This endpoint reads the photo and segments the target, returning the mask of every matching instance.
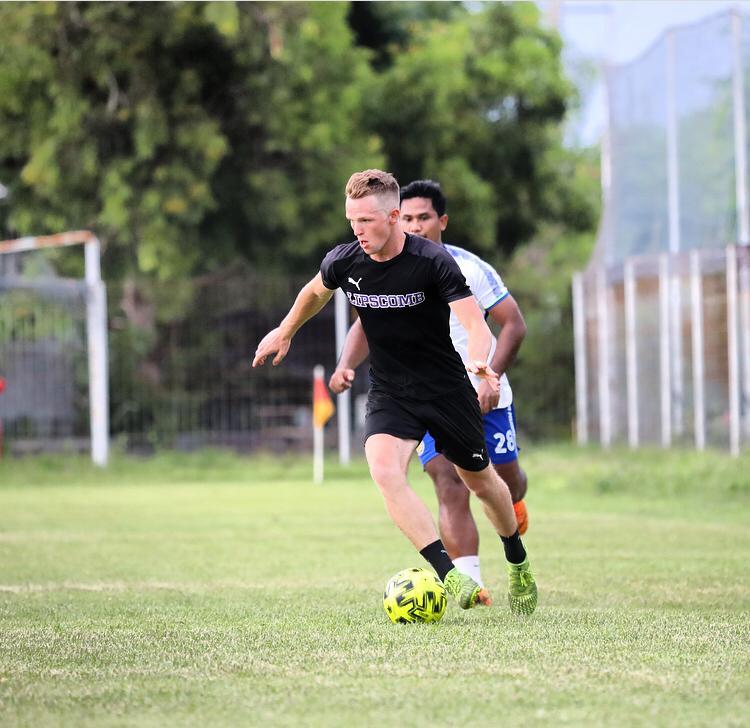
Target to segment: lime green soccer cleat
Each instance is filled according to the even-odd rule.
[[[447,592],[457,600],[462,609],[469,609],[479,604],[489,606],[491,603],[490,593],[471,578],[454,567],[446,576],[444,580],[444,585]]]
[[[508,597],[511,613],[530,615],[535,611],[537,604],[537,589],[534,577],[531,572],[528,559],[520,564],[514,564],[508,563],[509,585]]]

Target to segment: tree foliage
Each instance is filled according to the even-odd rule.
[[[560,60],[560,42],[556,35],[541,28],[536,7],[530,3],[491,3],[481,11],[451,21],[424,23],[415,30],[411,45],[379,79],[378,94],[371,107],[377,131],[382,135],[390,165],[401,180],[430,176],[443,182],[450,204],[451,223],[450,238],[474,248],[489,250],[498,247],[507,253],[531,239],[542,222],[556,222],[578,230],[591,228],[594,219],[585,197],[569,182],[573,159],[562,149],[560,127],[568,102],[574,92],[563,75]]]
[[[397,55],[408,47],[412,33],[419,24],[435,20],[448,21],[467,12],[465,5],[461,2],[450,0],[415,2],[386,2],[363,0],[349,3],[348,22],[355,34],[356,43],[373,51],[372,63],[379,70],[390,66]]]
[[[18,235],[85,227],[95,228],[105,243],[109,276],[143,273],[167,279],[205,270],[241,255],[262,261],[284,253],[308,255],[341,231],[340,204],[343,182],[351,169],[382,162],[378,140],[362,122],[362,92],[370,72],[364,51],[355,47],[346,20],[346,6],[334,3],[150,3],[81,3],[37,4],[15,3],[0,6],[6,41],[0,47],[0,134],[5,140],[0,158],[0,178],[11,188],[12,202],[6,224]]]
[[[385,165],[404,182],[428,175],[442,180],[451,203],[451,236],[469,247],[510,251],[530,240],[541,223],[579,230],[592,225],[592,211],[571,180],[572,158],[561,148],[559,125],[573,91],[562,75],[558,37],[540,27],[537,11],[531,3],[491,3],[470,11],[461,3],[99,3],[67,3],[4,3],[0,7],[4,38],[0,53],[0,180],[11,190],[11,200],[0,211],[7,234],[30,235],[84,227],[94,229],[105,243],[105,271],[110,280],[136,276],[170,279],[212,271],[240,257],[265,268],[280,264],[306,270],[325,249],[349,235],[342,211],[342,187],[352,170]]]

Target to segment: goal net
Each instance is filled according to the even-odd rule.
[[[18,452],[47,452],[65,449],[90,449],[93,462],[101,467],[107,464],[109,444],[108,379],[106,292],[101,278],[99,240],[89,231],[72,231],[49,236],[29,237],[0,242],[0,376],[6,385],[0,396],[0,417],[6,448]],[[81,280],[60,278],[40,250],[82,244],[85,256],[85,278]]]

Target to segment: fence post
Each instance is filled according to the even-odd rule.
[[[101,467],[107,466],[109,454],[109,400],[107,303],[105,286],[101,278],[100,255],[100,244],[98,239],[92,236],[84,246],[87,305],[86,309],[89,374],[89,397],[92,462]]]
[[[628,441],[631,448],[636,448],[639,443],[638,382],[636,321],[636,288],[634,270],[634,262],[632,258],[628,258],[625,262],[623,271],[626,360],[627,411],[628,423]]]
[[[351,391],[347,390],[337,395],[337,416],[339,460],[341,464],[346,465],[350,463],[351,455]],[[345,294],[340,288],[335,291],[335,336],[337,361],[341,354],[348,329],[348,302]]]
[[[670,260],[668,253],[662,253],[659,257],[659,332],[660,354],[660,381],[661,403],[661,445],[666,448],[670,447],[672,442],[672,403],[670,345],[670,282],[669,267]]]
[[[694,436],[696,449],[700,451],[705,450],[704,357],[703,299],[701,262],[700,251],[692,250],[690,254],[691,326],[692,355]]]
[[[600,441],[603,447],[609,447],[612,439],[611,413],[610,372],[609,339],[609,314],[607,280],[607,271],[606,266],[602,265],[597,272],[596,304],[597,308],[598,352],[598,378]]]
[[[742,245],[737,250],[738,257],[739,311],[740,347],[742,363],[741,376],[742,405],[741,409],[743,418],[745,443],[750,443],[750,246]]]
[[[674,275],[670,281],[670,337],[671,364],[670,383],[672,388],[671,429],[678,435],[682,434],[684,421],[683,404],[684,394],[681,329],[681,294],[676,256],[681,250],[679,165],[679,128],[677,111],[676,54],[675,49],[676,41],[675,30],[670,30],[667,35],[666,103],[667,123],[667,161],[669,253],[674,263],[671,268]]]
[[[732,76],[736,199],[738,242],[743,248],[739,257],[740,333],[740,347],[742,354],[742,408],[745,440],[750,442],[750,262],[748,255],[750,240],[750,204],[748,198],[747,169],[747,143],[746,110],[744,88],[744,69],[742,47],[742,17],[737,8],[732,8],[732,38],[733,72]]]
[[[740,403],[739,398],[739,359],[737,330],[738,326],[737,268],[737,248],[733,245],[726,247],[726,281],[728,380],[729,408],[730,451],[733,456],[739,455],[739,439],[740,435],[739,416]]]
[[[745,245],[750,244],[750,209],[748,199],[747,172],[747,156],[746,151],[747,137],[745,115],[744,84],[744,73],[741,30],[741,15],[734,7],[731,11],[732,17],[732,46],[733,68],[732,74],[733,114],[735,161],[735,184],[737,215],[737,227],[739,243]]]
[[[575,384],[576,394],[576,433],[578,445],[586,444],[588,440],[588,401],[587,392],[588,378],[586,354],[586,318],[583,277],[583,273],[575,273],[573,277],[572,291],[574,338]]]

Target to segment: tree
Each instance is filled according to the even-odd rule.
[[[0,161],[0,178],[13,194],[5,225],[18,234],[36,234],[83,227],[95,229],[105,244],[105,268],[109,278],[140,274],[171,279],[221,266],[239,254],[268,263],[280,260],[282,251],[304,257],[328,244],[346,226],[340,213],[343,181],[352,169],[381,162],[379,139],[362,124],[362,90],[370,73],[364,50],[354,48],[346,19],[346,6],[333,3],[153,3],[10,3],[0,6],[5,41],[0,48],[0,135],[4,140]]]
[[[381,70],[391,65],[395,56],[409,45],[413,28],[419,24],[439,19],[445,21],[466,14],[467,10],[464,4],[453,0],[436,2],[374,2],[363,0],[349,3],[348,22],[355,34],[356,44],[373,50],[372,64],[376,69]]]
[[[415,27],[411,44],[379,78],[370,108],[375,129],[382,135],[390,169],[404,182],[421,177],[433,177],[442,181],[451,204],[451,238],[476,249],[501,249],[507,254],[531,239],[543,221],[556,222],[580,231],[593,227],[593,210],[568,182],[575,162],[562,148],[560,125],[573,90],[563,76],[560,60],[560,41],[554,33],[541,29],[537,10],[532,3],[493,3],[474,13],[445,22],[431,22]]]
[[[245,193],[241,200],[228,189],[222,208],[225,212],[235,205],[243,212],[242,226],[233,233],[240,241],[238,252],[263,266],[282,262],[307,271],[312,260],[351,233],[343,215],[344,185],[352,171],[384,164],[380,140],[366,121],[364,97],[371,84],[372,71],[367,61],[368,52],[354,46],[352,33],[346,23],[347,5],[342,3],[241,3],[242,16],[267,27],[272,63],[246,57],[252,50],[241,53],[248,89],[239,105],[241,123],[232,143],[236,153],[226,164],[233,180],[243,175]]]

